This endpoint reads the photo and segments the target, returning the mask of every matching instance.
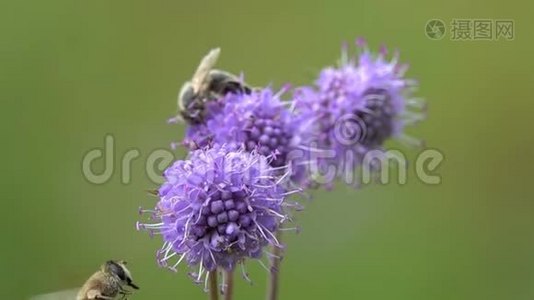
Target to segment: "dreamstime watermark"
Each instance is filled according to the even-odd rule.
[[[104,144],[103,148],[94,148],[85,153],[82,159],[81,169],[83,177],[89,182],[93,184],[104,184],[110,181],[116,172],[117,164],[117,160],[120,170],[120,182],[123,184],[129,184],[132,180],[132,166],[135,161],[142,157],[140,149],[135,148],[131,148],[125,151],[121,155],[117,155],[116,150],[116,140],[113,135],[107,134],[104,138]],[[145,174],[152,183],[160,184],[164,182],[162,175],[163,171],[176,159],[173,151],[166,149],[153,149],[144,159],[144,168]],[[100,172],[94,172],[93,165],[99,161],[103,161],[103,170]]]
[[[322,184],[330,184],[339,179],[349,185],[357,185],[373,183],[387,184],[395,182],[400,185],[405,185],[408,181],[408,166],[413,165],[413,172],[418,180],[423,183],[429,185],[439,185],[442,181],[441,175],[437,172],[445,157],[443,153],[436,149],[423,149],[415,158],[411,159],[404,153],[400,150],[396,149],[382,150],[370,150],[359,156],[355,151],[347,149],[341,152],[335,151],[330,149],[326,150],[319,150],[303,151],[297,150],[293,151],[291,158],[291,162],[296,162],[298,172],[299,157],[305,157],[306,172],[312,178],[315,183]],[[408,161],[415,161],[413,164],[408,164]]]
[[[419,152],[415,158],[410,158],[404,153],[398,149],[382,150],[372,150],[360,155],[349,148],[342,152],[326,149],[321,149],[312,144],[309,149],[298,149],[288,153],[288,162],[287,173],[291,174],[298,171],[305,172],[318,184],[329,184],[339,178],[348,184],[366,184],[377,181],[382,184],[394,183],[395,179],[397,184],[404,185],[408,180],[408,161],[413,161],[413,172],[419,181],[428,185],[436,185],[441,183],[442,178],[437,172],[444,159],[443,153],[436,149],[425,149]],[[169,149],[155,149],[144,155],[136,148],[131,148],[119,154],[116,150],[116,139],[113,135],[109,134],[104,137],[104,146],[90,149],[82,158],[81,169],[83,177],[90,183],[98,185],[105,184],[111,180],[120,169],[120,182],[126,185],[132,182],[132,165],[142,160],[145,176],[153,183],[159,185],[164,182],[163,171],[171,165],[176,159],[174,152]],[[238,163],[241,156],[235,156],[228,159],[224,168],[229,171]],[[267,164],[260,165],[266,172],[272,168]],[[97,165],[104,167],[98,172],[93,168]],[[349,140],[344,140],[349,146]],[[284,179],[289,180],[290,175]],[[352,127],[354,131],[358,127]],[[396,174],[391,174],[396,170]]]
[[[448,23],[440,19],[435,18],[427,21],[424,29],[426,37],[432,40],[440,40],[444,38],[448,32],[451,41],[501,41],[499,40],[511,41],[515,39],[515,21],[511,19],[496,19],[482,18],[478,19],[468,18],[454,18]]]

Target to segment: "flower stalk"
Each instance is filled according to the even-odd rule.
[[[224,300],[232,300],[233,298],[234,278],[233,273],[234,275],[234,270],[232,269],[230,270],[226,270],[224,271],[225,285],[226,285],[224,291]]]
[[[218,300],[218,290],[217,275],[217,271],[215,270],[211,272],[210,271],[208,281],[209,279],[209,299],[212,300]]]
[[[280,264],[282,257],[282,248],[273,244],[272,251],[273,251],[272,256],[270,259],[271,264],[270,267],[270,272],[269,276],[267,292],[266,296],[266,300],[275,300],[278,298],[279,282]],[[279,229],[276,234],[277,239],[280,243],[281,239],[281,235],[282,235]]]

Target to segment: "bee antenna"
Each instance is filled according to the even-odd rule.
[[[128,279],[127,285],[137,290],[138,289],[140,288],[132,282],[131,279]]]

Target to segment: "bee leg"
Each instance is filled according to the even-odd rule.
[[[126,297],[132,293],[132,292],[123,288],[124,287],[120,287],[120,289],[119,294],[123,296],[119,299],[125,300],[129,299]]]
[[[100,291],[99,290],[91,289],[93,290],[89,290],[86,295],[87,297],[87,299],[96,300],[113,300],[113,297],[106,296],[102,295]]]

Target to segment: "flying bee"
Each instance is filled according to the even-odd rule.
[[[132,282],[132,278],[130,273],[126,266],[126,261],[117,261],[109,260],[101,266],[101,269],[92,275],[85,283],[79,291],[76,300],[109,300],[116,299],[117,296],[121,295],[124,300],[127,295],[131,294],[131,291],[125,289],[124,286],[129,286],[135,289],[139,289],[139,287]]]
[[[220,54],[220,48],[214,48],[204,57],[203,57],[191,80],[183,84],[178,96],[178,103],[179,113],[183,120],[191,124],[198,124],[203,122],[205,115],[205,104],[209,101],[216,100],[229,93],[251,93],[251,88],[246,85],[241,79],[234,75],[225,71],[213,69]]]

